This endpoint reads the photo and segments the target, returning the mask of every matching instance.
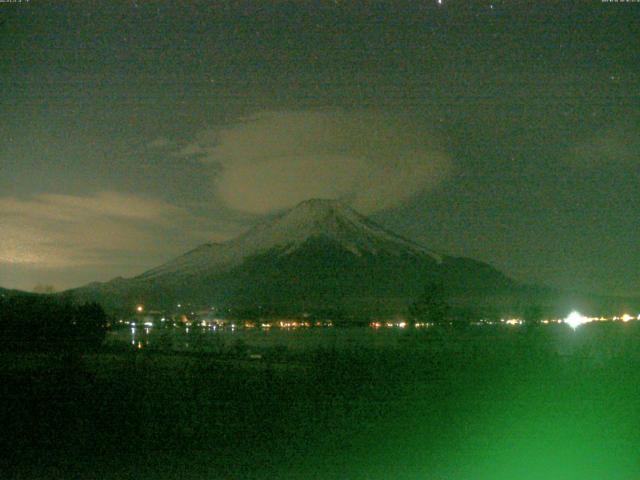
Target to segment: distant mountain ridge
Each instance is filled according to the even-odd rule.
[[[143,302],[166,307],[185,301],[196,305],[239,306],[270,306],[274,308],[296,311],[321,308],[334,309],[350,308],[392,311],[406,305],[430,282],[443,282],[454,292],[500,292],[517,287],[515,282],[488,264],[470,259],[452,257],[438,253],[388,230],[340,202],[332,200],[311,199],[227,242],[204,244],[179,257],[130,279],[119,278],[103,283],[93,283],[74,290],[74,295],[87,300],[98,300],[111,307]]]

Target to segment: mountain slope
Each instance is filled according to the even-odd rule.
[[[389,232],[351,209],[335,201],[314,199],[306,201],[271,221],[258,226],[230,242],[205,244],[174,260],[140,275],[137,279],[156,279],[169,275],[187,275],[219,273],[239,265],[247,259],[277,249],[280,256],[294,252],[305,244],[311,238],[328,238],[353,255],[376,254],[427,256],[440,262],[440,256],[415,243]]]
[[[387,230],[339,202],[327,200],[307,200],[298,206],[228,242],[203,245],[173,260],[131,279],[120,278],[101,284],[92,284],[76,290],[74,294],[89,299],[98,299],[107,305],[128,304],[146,302],[167,307],[178,302],[189,302],[198,305],[248,306],[269,305],[279,309],[351,308],[392,310],[414,298],[429,281],[442,281],[454,292],[479,291],[499,291],[513,287],[515,283],[489,265],[472,260],[441,255]]]

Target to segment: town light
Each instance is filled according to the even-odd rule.
[[[588,318],[583,316],[579,313],[574,311],[569,314],[569,316],[563,321],[568,325],[574,330],[583,324],[587,323],[589,320]]]

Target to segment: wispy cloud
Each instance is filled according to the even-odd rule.
[[[285,208],[311,197],[336,198],[349,202],[357,209],[368,213],[400,205],[411,197],[434,187],[450,174],[451,160],[424,131],[409,121],[372,112],[356,113],[333,111],[302,111],[298,112],[269,112],[242,119],[235,124],[219,129],[211,129],[199,133],[193,142],[182,148],[178,155],[199,155],[202,162],[211,166],[214,192],[227,206],[238,211],[262,214]]]
[[[150,199],[134,195],[111,192],[100,192],[91,196],[82,196],[51,194],[42,194],[26,200],[10,197],[0,198],[0,212],[4,215],[36,218],[47,221],[60,221],[77,223],[83,221],[97,218],[129,220],[142,220],[154,223],[165,223],[183,210],[162,201]]]
[[[43,194],[26,199],[11,197],[0,198],[0,265],[31,265],[38,268],[58,268],[122,264],[134,257],[138,263],[151,267],[204,241],[226,239],[241,229],[238,225],[197,217],[186,210],[161,200],[113,192],[103,192],[88,196],[60,195]]]

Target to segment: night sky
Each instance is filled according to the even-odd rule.
[[[36,284],[52,284],[59,290],[93,281],[137,274],[207,241],[226,240],[273,214],[310,197],[340,198],[390,229],[442,252],[485,260],[518,280],[620,295],[640,295],[640,4],[594,0],[549,2],[435,0],[369,3],[365,9],[349,1],[319,2],[45,2],[0,3],[0,286],[32,290]]]

